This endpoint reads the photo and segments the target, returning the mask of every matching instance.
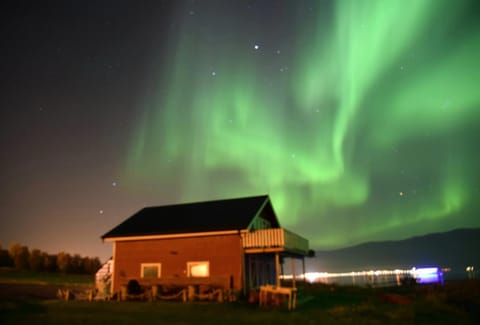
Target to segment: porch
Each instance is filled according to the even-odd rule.
[[[295,262],[298,258],[302,264],[303,273],[305,273],[305,256],[309,256],[309,245],[308,240],[294,233],[283,228],[271,228],[267,229],[260,229],[253,231],[242,233],[242,245],[245,254],[244,261],[245,279],[244,288],[257,288],[267,285],[274,285],[277,287],[281,287],[280,279],[283,274],[283,263],[286,259],[290,259],[290,267],[292,274],[295,275]],[[292,287],[296,288],[296,279],[293,275],[292,280]]]
[[[285,252],[304,256],[308,255],[309,247],[308,240],[294,233],[283,228],[270,228],[268,229],[261,229],[244,233],[242,236],[242,246],[244,249],[245,253],[276,252]]]

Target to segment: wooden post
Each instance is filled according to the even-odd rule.
[[[152,299],[152,301],[155,301],[157,299],[158,291],[158,287],[157,285],[153,285],[151,289]]]
[[[127,291],[127,287],[126,285],[122,285],[120,289],[121,289],[120,292],[120,300],[123,301],[127,300],[127,296],[128,292]]]
[[[192,301],[195,300],[195,291],[196,291],[194,286],[193,285],[189,285],[187,288],[188,294],[188,301]]]
[[[221,303],[222,301],[223,303],[223,289],[218,289],[218,292],[217,301]]]
[[[284,265],[282,262],[280,265],[281,268],[280,269],[281,274],[280,272],[281,276],[282,275],[286,274],[284,272]]]
[[[94,294],[93,290],[88,290],[88,301],[93,301],[93,298]]]
[[[276,286],[279,287],[280,287],[280,263],[279,254],[277,251],[275,254],[275,262],[276,280]]]
[[[306,274],[305,269],[305,256],[302,256],[302,266],[303,282],[306,283],[306,279],[305,274]]]
[[[246,258],[245,253],[242,247],[241,248],[241,263],[242,273],[241,271],[242,278],[241,276],[243,295],[246,296],[247,294],[247,290],[249,290],[249,288],[251,281],[250,282],[249,280],[247,285],[247,280],[246,275],[247,277],[247,271]],[[250,272],[250,270],[248,270],[248,275]],[[247,287],[248,285],[248,289]]]
[[[116,269],[115,266],[116,261],[117,241],[114,241],[113,244],[113,252],[111,268],[109,268],[109,272],[111,272],[110,290],[109,294],[111,295],[109,296],[113,296],[116,291],[118,291],[118,289],[116,287],[116,282],[118,279],[115,272]]]
[[[187,289],[183,288],[185,289],[182,289],[181,294],[182,292],[182,300],[184,303],[187,302]]]
[[[295,288],[296,286],[296,277],[295,272],[296,274],[295,267],[295,261],[294,257],[290,257],[291,261],[291,265],[292,279],[292,287]]]

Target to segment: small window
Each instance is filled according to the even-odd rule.
[[[209,262],[207,261],[200,261],[198,262],[188,262],[187,264],[188,276],[191,277],[208,277],[209,275]]]
[[[160,278],[161,274],[161,264],[159,263],[142,263],[141,266],[141,278],[152,279],[156,278]]]

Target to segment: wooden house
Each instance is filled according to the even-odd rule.
[[[142,285],[152,285],[173,284],[177,285],[204,284],[217,285],[227,290],[247,292],[251,288],[256,288],[266,284],[280,285],[281,262],[284,258],[301,259],[304,270],[304,257],[308,255],[309,248],[307,240],[296,234],[280,227],[269,196],[259,196],[144,208],[102,236],[104,241],[113,243],[111,293],[119,292],[121,286],[125,286],[129,280],[135,279]]]

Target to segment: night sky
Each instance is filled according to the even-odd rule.
[[[3,1],[0,5],[0,143],[1,147],[0,190],[0,244],[6,248],[14,241],[53,253],[64,251],[106,259],[111,253],[111,244],[102,244],[100,236],[144,206],[269,194],[281,225],[308,238],[313,249],[339,248],[368,241],[401,239],[416,235],[480,225],[480,1],[423,0],[305,1],[111,1]]]

